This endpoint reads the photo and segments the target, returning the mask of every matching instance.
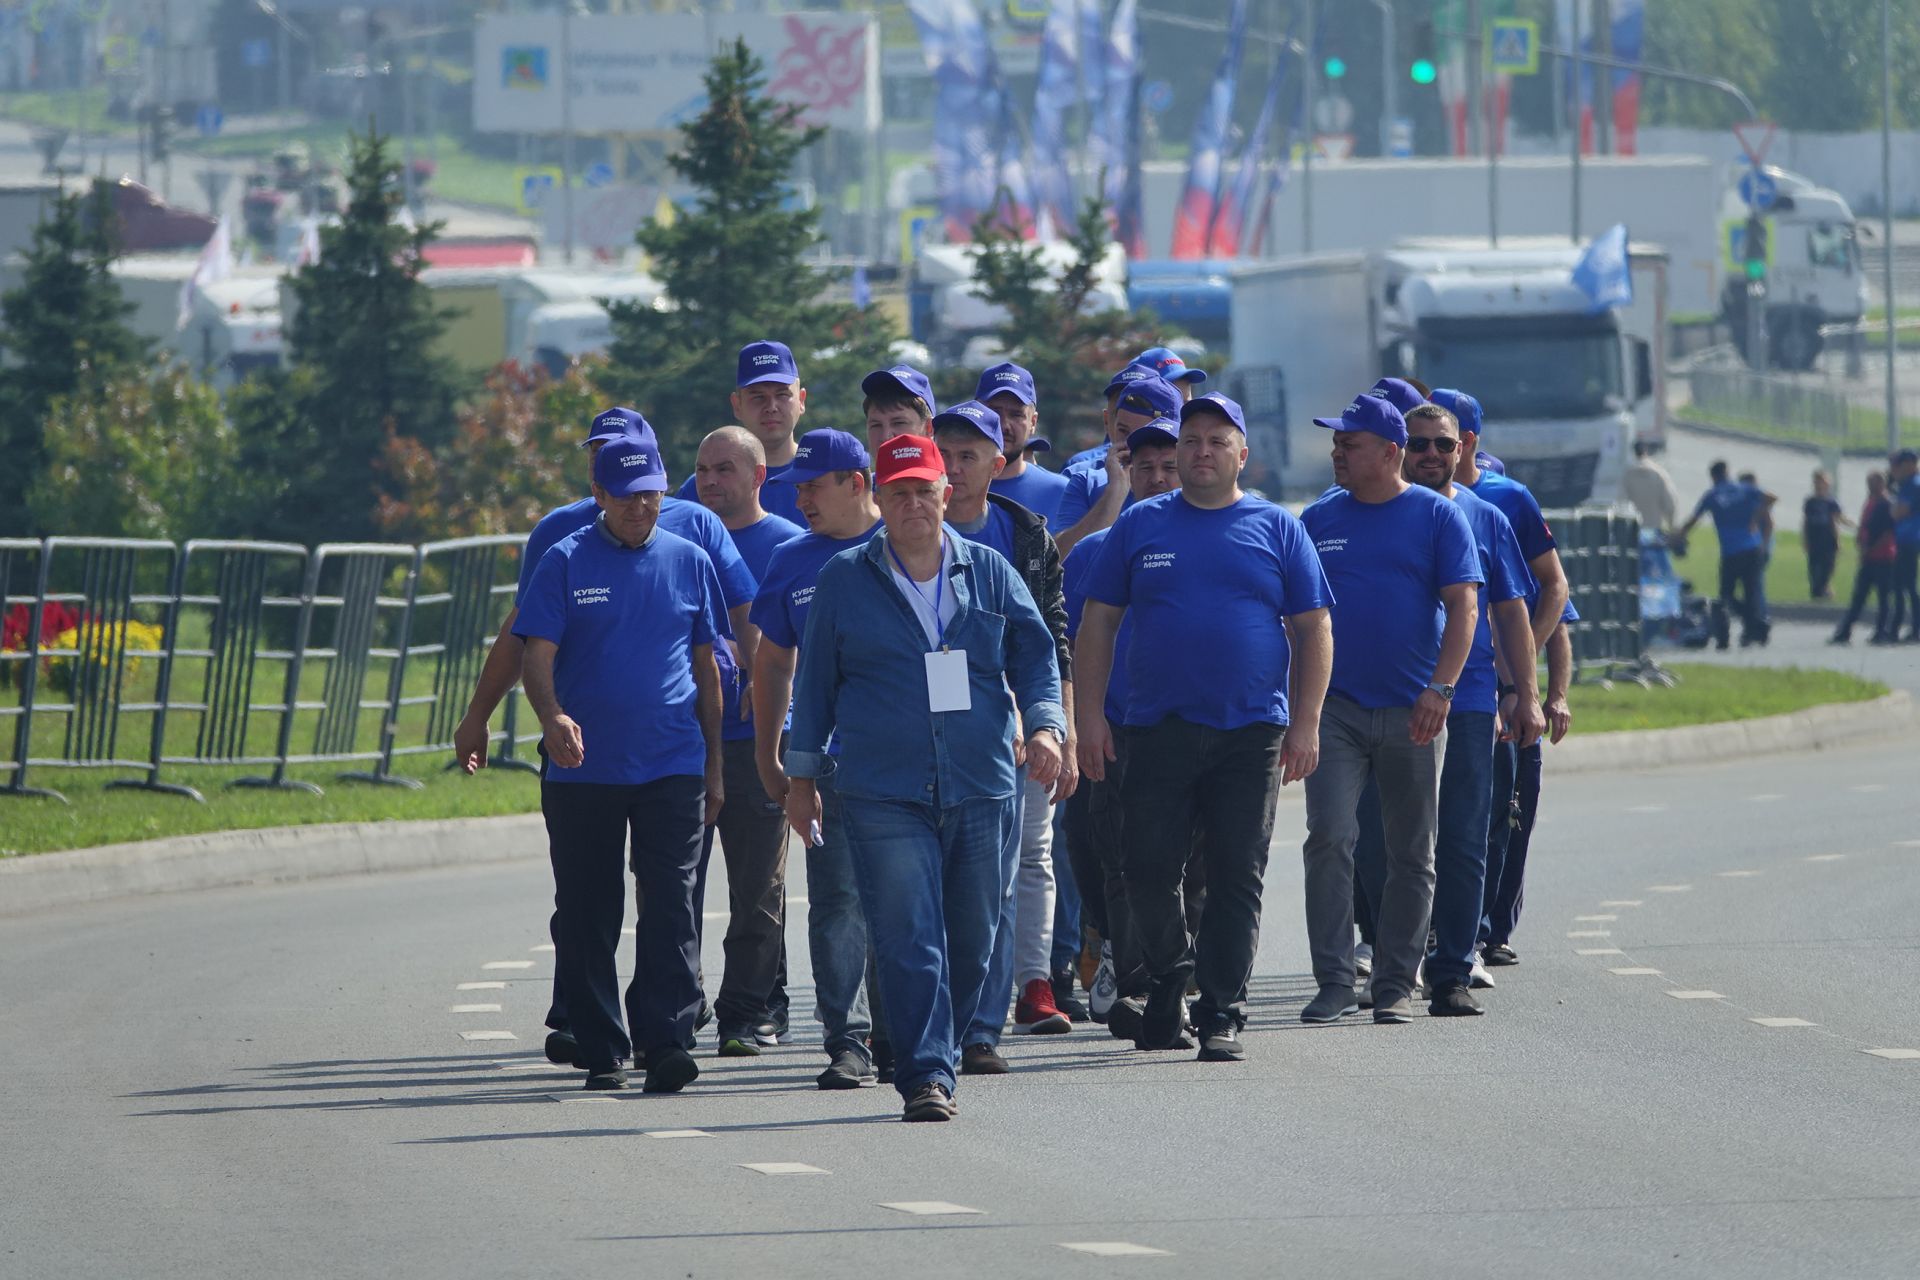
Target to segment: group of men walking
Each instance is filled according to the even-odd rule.
[[[556,972],[547,1056],[585,1070],[587,1089],[625,1088],[630,1060],[651,1092],[676,1092],[698,1077],[695,1033],[714,1018],[720,1056],[752,1056],[790,1036],[784,945],[788,830],[805,857],[807,938],[828,1090],[892,1082],[909,1121],[951,1119],[959,1075],[1006,1073],[1002,1032],[1057,1033],[1088,1017],[1141,1050],[1197,1049],[1201,1062],[1240,1061],[1275,806],[1283,786],[1305,786],[1307,922],[1317,992],[1300,1017],[1332,1023],[1371,1003],[1376,1023],[1406,1023],[1423,988],[1432,1016],[1478,1015],[1490,965],[1511,964],[1544,736],[1567,732],[1567,592],[1551,533],[1526,488],[1477,465],[1481,411],[1471,396],[1386,378],[1328,419],[1336,485],[1298,516],[1240,485],[1249,450],[1243,411],[1165,347],[1140,353],[1106,387],[1103,441],[1053,473],[1037,463],[1040,394],[1027,370],[1005,362],[982,372],[973,399],[941,409],[923,372],[901,364],[864,379],[865,438],[833,428],[797,433],[807,396],[791,351],[770,340],[740,350],[733,425],[713,430],[675,498],[653,430],[631,409],[606,409],[588,433],[593,496],[549,514],[529,540],[519,589],[455,739],[467,770],[485,765],[491,713],[518,678],[542,727],[542,797],[555,881]],[[725,971],[710,1006],[699,958],[705,876],[716,833],[728,874]],[[623,997],[614,974],[629,864],[637,887],[636,971]],[[1099,949],[1084,1008],[1073,993],[1084,925]]]

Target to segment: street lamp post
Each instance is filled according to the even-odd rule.
[[[1884,255],[1883,270],[1885,353],[1885,401],[1887,445],[1890,453],[1900,448],[1900,424],[1898,412],[1896,358],[1896,315],[1893,264],[1894,243],[1893,238],[1891,132],[1893,100],[1890,59],[1891,39],[1890,0],[1881,0],[1882,40],[1881,94],[1882,98],[1881,150],[1882,168],[1882,235]]]
[[[1379,126],[1381,156],[1385,157],[1391,155],[1393,122],[1397,115],[1396,84],[1396,34],[1393,9],[1390,0],[1371,0],[1380,13],[1382,24],[1381,48],[1382,52],[1382,108]]]

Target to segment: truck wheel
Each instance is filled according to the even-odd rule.
[[[1783,315],[1776,323],[1769,345],[1772,361],[1776,367],[1796,371],[1806,371],[1813,367],[1824,345],[1815,322],[1804,314]]]

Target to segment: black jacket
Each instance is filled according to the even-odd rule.
[[[1070,645],[1066,635],[1066,608],[1064,600],[1062,559],[1044,518],[1006,497],[989,493],[989,502],[1005,511],[1013,521],[1013,567],[1029,591],[1055,640],[1060,677],[1063,682],[1072,680]]]

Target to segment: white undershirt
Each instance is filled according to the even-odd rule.
[[[940,634],[945,625],[950,623],[958,607],[950,578],[953,553],[951,540],[943,535],[941,564],[936,577],[923,582],[908,579],[893,562],[893,552],[888,551],[889,573],[898,590],[903,594],[923,627],[930,651],[940,648]],[[933,610],[937,584],[939,584],[939,615],[937,619]]]

